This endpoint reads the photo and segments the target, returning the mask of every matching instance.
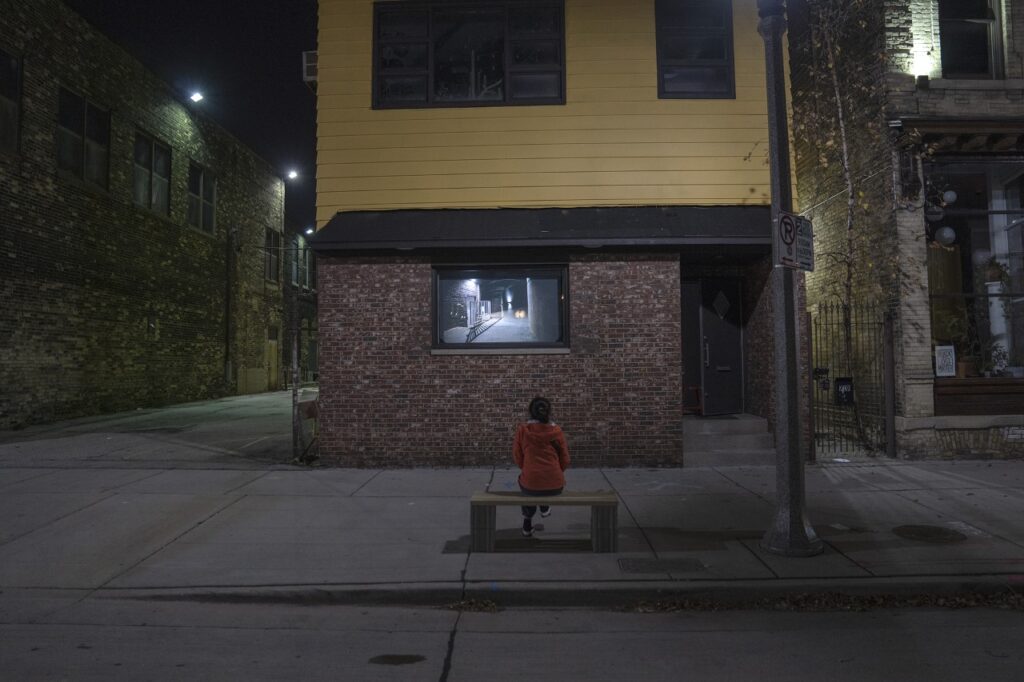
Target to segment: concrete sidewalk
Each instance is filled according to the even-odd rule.
[[[807,471],[808,513],[827,548],[818,558],[788,559],[764,553],[757,544],[773,515],[773,467],[681,469],[581,469],[568,472],[569,487],[576,490],[613,489],[620,497],[620,552],[612,555],[588,552],[589,510],[557,507],[533,539],[521,538],[517,508],[498,508],[498,553],[469,553],[469,497],[475,490],[514,490],[516,472],[509,468],[389,470],[307,469],[258,463],[217,453],[199,466],[178,455],[120,466],[110,460],[45,458],[39,453],[62,443],[39,439],[0,445],[0,579],[4,611],[46,609],[68,599],[101,596],[254,601],[444,603],[464,598],[487,598],[502,604],[597,605],[675,595],[754,596],[781,592],[852,591],[876,593],[1024,587],[1024,462],[860,463],[815,465]]]

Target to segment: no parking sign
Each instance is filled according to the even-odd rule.
[[[774,231],[775,249],[777,260],[776,264],[785,267],[810,271],[814,271],[813,230],[811,221],[801,216],[791,213],[781,212]]]

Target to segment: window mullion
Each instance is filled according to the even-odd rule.
[[[503,102],[506,104],[512,100],[512,84],[510,76],[512,66],[511,11],[507,3],[503,8],[504,24],[503,47],[503,79],[505,85],[503,95]]]
[[[426,104],[434,104],[434,85],[435,63],[434,51],[435,47],[434,34],[434,8],[430,6],[427,10],[427,20],[428,24],[427,37],[427,66],[428,70],[427,77],[427,81]]]

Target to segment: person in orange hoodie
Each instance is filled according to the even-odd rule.
[[[518,481],[521,490],[525,495],[540,496],[560,495],[565,485],[564,471],[568,468],[570,460],[567,442],[561,428],[551,421],[551,402],[545,398],[537,397],[532,400],[529,406],[530,421],[518,425],[513,444],[513,457],[521,472]],[[522,534],[529,538],[533,533],[532,520],[537,510],[537,506],[522,506],[523,523]],[[550,516],[550,506],[540,505],[541,517]]]

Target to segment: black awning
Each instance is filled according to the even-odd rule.
[[[467,249],[525,247],[647,247],[716,245],[759,246],[772,244],[769,206],[645,206],[645,207],[505,209],[454,209],[340,212],[308,241],[318,254],[427,249]]]

